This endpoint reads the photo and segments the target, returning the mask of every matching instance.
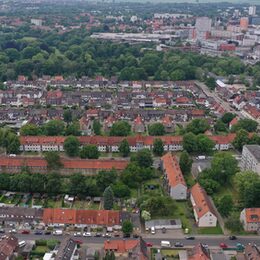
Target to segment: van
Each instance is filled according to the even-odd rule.
[[[20,248],[26,245],[26,242],[25,241],[21,241],[18,243],[19,247]]]
[[[171,247],[171,245],[169,241],[161,241],[161,247]]]
[[[151,234],[155,234],[156,232],[155,231],[155,227],[153,227],[155,226],[151,227]]]
[[[54,230],[53,235],[57,236],[61,236],[63,233],[63,231],[61,230]]]

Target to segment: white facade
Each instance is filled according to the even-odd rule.
[[[243,146],[242,157],[241,166],[242,170],[246,170],[253,171],[259,174],[260,176],[260,163],[258,155],[259,157],[260,155],[260,146],[258,145],[245,145]]]

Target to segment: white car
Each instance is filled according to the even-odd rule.
[[[17,230],[15,229],[11,229],[13,230],[9,230],[9,234],[10,233],[14,234],[17,233]]]
[[[74,237],[78,237],[81,236],[81,232],[75,232],[74,235]]]
[[[93,235],[89,232],[84,232],[83,235],[85,237],[91,237]]]

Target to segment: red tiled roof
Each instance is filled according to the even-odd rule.
[[[208,212],[212,212],[210,213],[214,214],[214,211],[207,195],[205,191],[200,185],[201,184],[197,183],[191,188],[191,194],[194,200],[195,204],[193,207],[197,214],[198,218],[200,218],[206,214]]]
[[[43,213],[43,222],[46,224],[58,223],[61,224],[87,224],[111,226],[120,224],[120,213],[119,211],[107,210],[84,210],[68,209],[54,208],[56,209],[46,208]]]
[[[186,97],[180,97],[176,98],[176,103],[184,104],[185,103],[190,103],[190,99]]]
[[[173,156],[170,152],[166,154],[160,159],[162,160],[164,169],[167,175],[167,178],[171,187],[174,187],[178,185],[178,184],[182,184],[185,186],[186,186],[186,182],[185,181],[182,173],[178,162],[175,156]]]
[[[134,119],[134,124],[137,125],[142,125],[143,123],[143,121],[140,115],[139,114],[135,120]]]
[[[233,118],[229,124],[231,126],[232,126],[238,123],[238,118],[236,117],[234,118]]]
[[[139,245],[140,241],[138,240],[108,240],[104,242],[104,250],[113,250],[117,252],[118,253],[124,253],[128,252],[128,251],[133,249]]]
[[[188,260],[210,260],[209,254],[206,251],[201,244],[199,244],[195,246],[191,251],[189,257],[188,255]]]
[[[96,170],[101,169],[105,170],[114,168],[117,170],[121,170],[125,169],[128,164],[128,161],[124,160],[108,160],[110,159],[102,160],[94,159],[90,160],[78,159],[61,159],[61,161],[65,169],[94,169]],[[20,167],[24,166],[33,167],[47,167],[47,163],[45,159],[44,158],[36,157],[11,157],[4,156],[0,157],[0,167]]]

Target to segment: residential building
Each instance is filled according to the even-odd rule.
[[[43,223],[44,223],[50,226],[61,225],[59,224],[66,225],[70,225],[79,227],[83,227],[88,226],[95,227],[99,226],[106,227],[120,228],[121,224],[124,219],[129,217],[129,215],[119,211],[107,210],[75,210],[77,209],[46,208],[43,212]]]
[[[135,120],[134,119],[133,126],[133,130],[135,133],[139,133],[140,134],[145,132],[145,125],[140,115],[139,114]]]
[[[202,245],[204,244],[199,244],[197,245],[190,250],[188,252],[188,258],[186,259],[191,260],[210,260],[211,258],[210,259],[210,254],[209,249],[206,248]]]
[[[183,200],[187,199],[187,186],[182,173],[178,162],[176,157],[174,156],[169,152],[169,153],[165,154],[161,159],[161,167],[163,171],[164,175],[164,187],[165,185],[167,191],[171,197],[172,198],[176,200]]]
[[[125,169],[128,164],[128,160],[121,160],[103,159],[105,160],[97,159],[92,159],[88,160],[82,159],[68,159],[62,158],[61,162],[63,166],[58,170],[61,174],[65,175],[69,175],[73,173],[77,173],[79,172],[83,174],[90,175],[98,173],[101,170],[108,170],[113,168],[116,170],[121,171]],[[9,173],[13,174],[16,173],[20,173],[23,167],[27,167],[33,173],[47,173],[49,172],[47,161],[42,157],[21,157],[23,156],[12,157],[2,156],[0,159],[0,173]]]
[[[243,30],[247,31],[248,29],[249,21],[248,17],[242,17],[240,20],[240,28]]]
[[[248,260],[259,260],[260,258],[260,251],[256,245],[254,244],[250,244],[246,245],[244,252],[245,259]]]
[[[125,260],[129,259],[140,260],[144,260],[149,259],[147,248],[145,241],[141,238],[137,240],[106,240],[104,243],[104,250],[105,252],[109,251],[113,251],[115,255],[116,259],[125,259]]]
[[[0,260],[10,260],[15,258],[15,253],[18,248],[18,240],[15,236],[11,235],[6,235],[8,236],[3,236],[0,240]]]
[[[242,170],[246,170],[253,171],[259,174],[260,176],[260,146],[258,145],[245,145],[243,146],[242,155],[241,166]]]
[[[210,200],[204,189],[201,187],[199,183],[197,183],[192,187],[190,191],[191,193],[190,198],[193,208],[193,210],[197,226],[200,227],[216,227],[217,225],[217,218],[215,214],[215,209],[214,211],[212,203]]]
[[[236,117],[232,119],[229,124],[229,130],[231,130],[234,125],[238,123],[238,118]]]
[[[260,231],[260,208],[244,208],[240,215],[240,220],[243,226],[245,231]]]
[[[58,251],[54,259],[57,260],[68,260],[79,259],[75,257],[77,254],[77,243],[72,239],[68,237],[65,237],[62,241],[58,249]]]
[[[250,6],[249,9],[248,14],[251,16],[255,16],[256,14],[256,6]]]

